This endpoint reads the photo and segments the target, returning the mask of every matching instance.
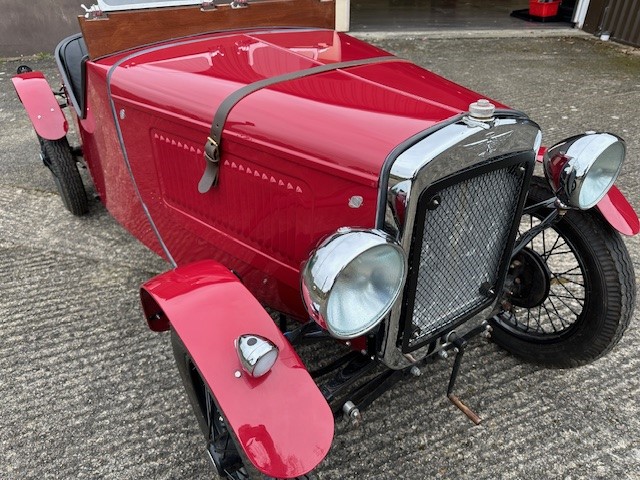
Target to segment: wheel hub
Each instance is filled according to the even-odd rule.
[[[515,306],[529,309],[541,305],[547,297],[549,293],[551,282],[551,274],[545,261],[538,253],[528,248],[524,248],[512,259],[508,275],[512,282],[512,293],[510,301]]]

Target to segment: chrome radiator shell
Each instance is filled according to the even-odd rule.
[[[422,193],[448,179],[465,179],[465,172],[472,172],[479,168],[490,172],[499,168],[498,163],[506,158],[514,158],[511,162],[505,162],[517,168],[519,164],[525,166],[523,187],[527,186],[533,167],[534,159],[541,142],[541,134],[539,126],[520,113],[511,111],[499,111],[493,120],[486,122],[478,122],[463,116],[456,117],[449,122],[430,129],[409,140],[389,155],[381,177],[379,202],[377,214],[377,227],[395,237],[411,259],[415,225]],[[496,292],[488,296],[488,300],[472,307],[467,312],[441,325],[421,337],[430,344],[412,345],[403,329],[408,320],[407,305],[416,298],[406,298],[411,289],[405,289],[403,296],[398,300],[383,323],[378,343],[378,356],[388,367],[396,369],[403,368],[437,348],[437,336],[461,322],[473,324],[486,319],[493,310],[499,297]],[[506,247],[511,249],[519,217],[510,219],[510,234]],[[525,192],[518,191],[518,207],[522,206]],[[501,265],[501,270],[506,272],[505,265]]]

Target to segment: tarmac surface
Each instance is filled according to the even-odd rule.
[[[137,288],[144,280],[169,268],[122,229],[94,199],[88,216],[76,219],[64,210],[49,174],[39,160],[36,138],[8,80],[21,61],[0,62],[0,273],[0,479],[50,478],[167,479],[202,479],[215,477],[174,365],[168,335],[149,332],[141,316]],[[550,370],[528,364],[484,340],[475,340],[465,357],[456,393],[485,420],[476,427],[444,397],[453,359],[439,361],[424,370],[422,377],[399,384],[366,410],[360,427],[338,422],[332,450],[316,472],[323,479],[640,479],[640,338],[638,305],[625,337],[609,355],[588,366],[570,370]],[[465,34],[455,36],[373,35],[367,39],[459,83],[528,113],[545,131],[545,145],[588,129],[616,131],[628,141],[628,157],[618,184],[636,208],[640,210],[640,56],[637,51],[569,32],[547,36],[487,38]],[[55,61],[44,58],[25,62],[55,79]],[[640,272],[640,239],[626,239],[636,271]]]

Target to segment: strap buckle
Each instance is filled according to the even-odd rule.
[[[204,147],[204,158],[206,162],[205,170],[201,179],[198,185],[198,191],[201,193],[207,193],[211,188],[217,184],[219,168],[220,154],[219,145],[215,140],[210,137],[208,137]]]
[[[204,149],[204,153],[205,159],[209,162],[215,163],[219,163],[220,156],[219,153],[219,146],[217,142],[210,137],[208,137]]]

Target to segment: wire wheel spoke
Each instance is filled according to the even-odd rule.
[[[577,302],[582,308],[584,305],[584,299],[581,299],[576,297],[572,295],[571,296],[565,295],[553,294],[548,298],[555,297],[553,298],[569,299]]]
[[[237,480],[241,480],[248,477],[242,466],[238,466],[234,461],[238,456],[238,452],[229,432],[209,390],[205,388],[205,398],[206,416],[209,429],[209,443],[210,453],[217,458],[221,465],[230,464],[224,467],[225,478]]]
[[[536,235],[526,247],[533,252],[545,263],[548,270],[548,276],[549,286],[546,298],[541,299],[540,303],[528,308],[514,305],[511,310],[509,323],[519,331],[539,337],[560,335],[572,327],[582,314],[586,301],[587,290],[585,286],[586,281],[583,267],[570,242],[556,228],[550,227]],[[533,215],[527,215],[521,219],[520,234],[523,235],[540,223],[540,219]]]
[[[548,303],[553,310],[553,314],[558,318],[563,328],[567,327],[566,326],[565,322],[562,315],[559,312],[557,308],[553,302],[551,297],[550,296],[547,300]]]
[[[560,251],[556,250],[562,247],[566,246],[566,244],[560,235],[556,235],[556,239],[550,249],[548,249],[543,246],[543,249],[541,253],[542,257],[546,260],[550,257],[554,255],[561,255],[567,253],[572,253],[570,249],[565,251],[560,250]]]

